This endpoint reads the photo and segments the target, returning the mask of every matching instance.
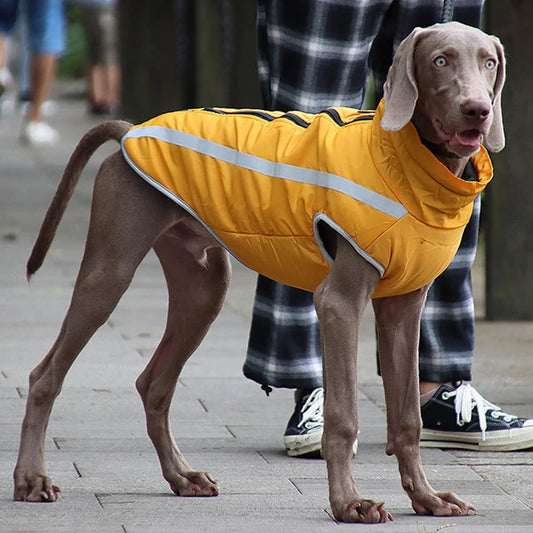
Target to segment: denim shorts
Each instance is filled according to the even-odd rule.
[[[64,6],[63,0],[25,0],[19,8],[20,0],[1,0],[0,5],[0,33],[10,33],[18,17],[19,11],[27,24],[28,45],[31,52],[36,53],[52,53],[59,54],[65,49],[65,29]]]

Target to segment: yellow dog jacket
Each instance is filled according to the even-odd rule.
[[[384,131],[379,124],[385,107],[382,102],[375,113],[343,108],[331,108],[318,114],[269,112],[253,110],[199,109],[164,114],[131,129],[122,140],[123,156],[138,174],[197,218],[243,264],[271,279],[312,292],[329,272],[331,260],[319,233],[323,222],[345,237],[357,251],[380,272],[381,280],[373,296],[380,297],[406,293],[422,287],[438,276],[452,260],[472,211],[472,202],[492,178],[492,166],[484,147],[472,159],[479,180],[465,181],[455,176],[423,146],[411,122],[398,132]]]

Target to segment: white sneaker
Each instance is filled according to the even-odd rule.
[[[311,391],[295,390],[295,409],[289,421],[283,437],[286,452],[290,457],[307,456],[315,456],[321,453],[321,443],[324,423],[323,414],[324,391],[323,388],[317,388]],[[356,439],[353,445],[353,450],[354,456],[357,452],[358,441]]]
[[[452,448],[482,451],[515,451],[533,448],[533,419],[522,418],[504,412],[497,406],[482,397],[480,393],[467,382],[459,381],[452,386],[445,384],[440,386],[435,392],[432,397],[421,409],[423,423],[420,446],[425,447]]]
[[[24,142],[34,146],[50,146],[56,144],[59,140],[59,135],[57,131],[45,122],[41,121],[29,121],[24,124],[21,139]]]

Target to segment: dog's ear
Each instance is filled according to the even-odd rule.
[[[503,47],[498,37],[490,36],[495,46],[498,58],[498,70],[494,88],[493,111],[493,121],[490,129],[483,142],[489,151],[496,152],[501,151],[505,145],[505,137],[502,118],[501,95],[505,79],[505,56]]]
[[[386,130],[397,131],[406,125],[412,118],[418,96],[418,89],[415,76],[414,55],[417,43],[425,31],[420,28],[415,28],[400,44],[395,54],[384,85],[384,94],[385,110],[381,122],[381,127]]]

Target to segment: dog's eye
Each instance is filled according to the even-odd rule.
[[[493,59],[487,59],[487,62],[486,60],[485,65],[487,69],[492,70],[495,68],[497,64],[495,60]]]
[[[443,56],[438,56],[438,57],[434,59],[434,63],[437,67],[441,68],[446,66],[448,63],[447,59]]]

